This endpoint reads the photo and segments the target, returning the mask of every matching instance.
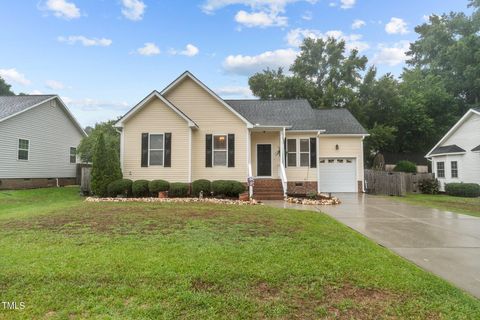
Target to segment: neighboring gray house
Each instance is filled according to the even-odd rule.
[[[86,134],[79,124],[58,96],[54,95],[23,95],[19,96],[0,96],[0,189],[30,188],[71,184],[75,183],[77,157],[76,156],[76,149],[81,140]]]

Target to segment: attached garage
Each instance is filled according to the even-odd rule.
[[[319,161],[319,183],[321,192],[357,192],[356,165],[356,158],[321,158]]]

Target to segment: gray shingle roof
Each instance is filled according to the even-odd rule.
[[[477,152],[475,151],[480,151],[480,145],[478,145],[478,146],[472,149],[471,151]]]
[[[249,121],[254,124],[258,124],[262,126],[291,126],[291,130],[326,130],[325,134],[367,134],[367,132],[347,109],[313,109],[307,100],[223,100]]]
[[[18,96],[0,96],[0,120],[7,117],[22,111],[26,109],[44,101],[55,96],[53,95],[20,95]]]
[[[461,152],[466,152],[465,150],[460,147],[456,145],[449,145],[445,146],[441,146],[436,148],[430,153],[431,155],[440,154],[456,153]]]

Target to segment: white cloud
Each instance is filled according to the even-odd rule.
[[[151,42],[147,42],[149,43],[145,43],[143,47],[137,49],[137,53],[141,55],[147,56],[151,56],[160,54],[161,51],[160,50],[156,44]]]
[[[28,85],[32,82],[26,78],[25,75],[19,72],[14,68],[10,68],[12,69],[0,69],[0,77],[2,77],[6,82],[11,83],[13,82],[22,85]]]
[[[54,90],[61,90],[65,88],[65,85],[61,82],[53,80],[47,80],[46,83],[45,82],[47,88]]]
[[[354,4],[355,6],[356,0],[341,0],[340,3],[341,1],[341,6],[339,6],[343,9],[348,9],[353,8]]]
[[[128,19],[134,21],[138,21],[143,19],[144,11],[145,13],[146,6],[144,2],[140,0],[122,0],[122,14]]]
[[[65,0],[48,0],[42,7],[43,11],[44,10],[52,11],[55,16],[61,18],[68,19],[66,20],[78,18],[81,16],[80,10],[73,2],[69,2]]]
[[[243,25],[247,27],[261,27],[282,26],[286,26],[288,23],[288,18],[284,16],[281,16],[275,13],[257,12],[249,13],[241,9],[235,16],[235,21],[238,23]]]
[[[173,48],[169,50],[169,54],[174,55],[182,55],[190,57],[196,56],[199,52],[200,50],[195,45],[191,44],[187,44],[184,50],[179,51]]]
[[[305,38],[320,39],[326,40],[330,37],[340,40],[344,40],[348,50],[356,49],[359,51],[363,51],[368,49],[369,47],[368,43],[362,41],[362,35],[358,34],[345,34],[339,30],[331,30],[324,33],[318,30],[314,29],[304,29],[298,28],[289,31],[286,37],[287,43],[291,46],[297,47],[300,46]]]
[[[234,97],[249,98],[253,97],[253,95],[249,87],[237,86],[228,86],[224,87],[218,88],[214,90],[219,96],[224,97]]]
[[[385,31],[389,34],[404,34],[408,33],[407,24],[403,19],[395,17],[392,17],[389,22],[385,25]]]
[[[363,20],[357,19],[355,19],[352,24],[351,27],[353,29],[359,29],[365,26],[366,24],[367,23]]]
[[[89,98],[74,99],[69,97],[62,96],[61,98],[68,107],[83,126],[92,125],[99,122],[116,119],[127,112],[131,108],[130,104],[124,101],[112,101]]]
[[[235,15],[235,19],[238,23],[248,27],[257,27],[284,26],[288,24],[288,18],[284,14],[286,11],[286,5],[297,2],[307,2],[313,4],[319,0],[206,0],[202,6],[202,10],[207,14],[211,14],[220,9],[232,5],[242,5],[250,8],[251,12],[241,10]]]
[[[76,36],[71,36],[65,37],[61,36],[56,39],[60,42],[63,42],[72,45],[73,45],[77,43],[83,44],[81,45],[89,47],[92,46],[99,46],[106,47],[111,45],[112,44],[112,40],[111,39],[103,38],[88,38],[84,36],[78,35]]]
[[[248,76],[268,68],[275,69],[282,67],[286,70],[293,63],[298,53],[295,49],[280,49],[273,51],[267,51],[255,56],[241,55],[230,55],[223,61],[223,67],[227,72],[242,75],[246,75]]]
[[[181,51],[180,54],[183,55],[187,56],[192,57],[198,54],[199,53],[199,49],[195,46],[192,44],[187,44],[185,50]]]
[[[401,41],[396,43],[392,46],[388,46],[384,44],[380,44],[378,48],[378,52],[374,56],[372,60],[373,64],[382,64],[390,66],[395,66],[400,64],[404,62],[407,58],[406,52],[409,50],[410,43],[407,41]]]
[[[302,19],[308,21],[312,20],[313,18],[313,13],[311,11],[307,11],[302,15]]]

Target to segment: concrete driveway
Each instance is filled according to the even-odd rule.
[[[315,210],[324,212],[341,222],[425,269],[443,278],[461,288],[480,298],[480,218],[397,202],[384,197],[361,194],[337,194],[343,204],[336,206],[306,206],[292,205],[281,202],[266,202],[271,205],[305,210]]]

